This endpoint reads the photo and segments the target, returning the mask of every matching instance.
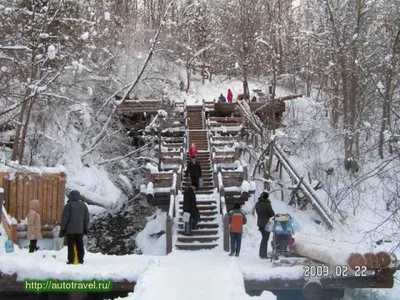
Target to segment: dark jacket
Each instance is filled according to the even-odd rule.
[[[184,193],[183,202],[183,212],[187,212],[191,214],[193,216],[198,214],[198,210],[197,206],[196,197],[194,190],[189,186],[185,191]]]
[[[224,103],[226,102],[226,98],[221,94],[219,98],[218,97],[219,102]]]
[[[272,208],[271,203],[269,199],[261,198],[256,204],[255,208],[258,216],[257,225],[259,227],[263,227],[264,229],[267,223],[268,223],[269,219],[275,215],[275,213]]]
[[[200,164],[196,159],[196,162],[194,163],[191,161],[187,164],[187,168],[185,174],[185,176],[188,176],[189,173],[190,177],[198,177],[196,178],[202,177],[202,172]]]
[[[88,230],[90,218],[88,208],[84,202],[80,201],[80,195],[78,191],[72,191],[69,196],[69,200],[64,207],[62,214],[61,225],[60,232],[67,234],[87,234]]]

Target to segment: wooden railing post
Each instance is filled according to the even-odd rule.
[[[246,164],[244,167],[243,165],[243,174],[244,180],[246,180],[247,182],[248,178],[248,169]]]
[[[166,227],[166,254],[168,254],[172,252],[172,220],[169,214],[167,212]]]
[[[220,208],[222,216],[223,216],[223,247],[224,251],[229,252],[229,220],[226,208],[225,195],[225,193],[224,186],[222,185],[219,190],[220,190]],[[222,200],[223,198],[223,201],[221,201]]]
[[[18,237],[17,224],[11,224],[11,240],[12,240],[14,244],[18,244]]]
[[[173,243],[172,242],[172,236],[173,236],[172,232],[172,228],[173,220],[175,216],[175,199],[176,193],[175,191],[176,187],[172,186],[171,185],[170,192],[170,202],[169,209],[167,213],[166,224],[166,253],[168,254],[172,252]]]
[[[1,224],[2,216],[2,208],[4,200],[4,189],[2,188],[0,188],[0,222]]]
[[[158,150],[159,157],[158,170],[161,171],[162,153],[161,148],[162,150],[162,145],[161,132],[158,132],[159,149]]]
[[[223,240],[224,246],[224,251],[229,252],[229,220],[228,215],[225,215],[223,220],[224,232],[224,236]]]

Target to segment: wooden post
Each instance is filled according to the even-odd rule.
[[[171,216],[170,216],[167,211],[166,228],[166,254],[168,254],[172,252],[172,221]]]
[[[280,184],[282,180],[282,163],[280,163],[279,166],[279,172]],[[283,188],[281,188],[281,201],[284,202],[284,195]]]
[[[247,165],[245,166],[243,166],[243,180],[246,180],[247,182],[248,178],[248,170]]]
[[[17,224],[13,224],[9,227],[11,227],[11,240],[12,240],[14,244],[18,244],[18,239]]]
[[[223,241],[224,245],[224,251],[229,252],[229,224],[228,215],[224,215],[226,216],[223,216],[223,219],[224,235]]]
[[[2,216],[2,208],[4,200],[4,189],[2,188],[0,188],[0,222],[1,224]]]

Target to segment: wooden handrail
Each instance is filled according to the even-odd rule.
[[[221,185],[219,190],[220,194],[220,209],[223,219],[223,247],[224,251],[229,252],[229,218],[226,205],[225,196],[225,192],[223,184]]]
[[[173,174],[173,181],[170,190],[170,201],[169,208],[166,220],[166,253],[168,254],[173,251],[172,250],[173,245],[172,236],[173,236],[172,231],[173,220],[174,220],[176,212],[175,211],[175,203],[177,191],[177,172],[176,170]]]
[[[14,244],[18,244],[18,235],[17,224],[15,224],[9,219],[8,214],[4,206],[5,205],[2,205],[1,222],[8,238],[12,240]],[[4,193],[0,193],[0,195],[4,195]]]

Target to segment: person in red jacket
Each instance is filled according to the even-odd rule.
[[[233,99],[233,94],[231,90],[229,88],[228,90],[227,97],[228,103],[231,103]]]
[[[195,143],[192,143],[192,144],[189,150],[189,156],[192,157],[197,157],[198,153],[197,147],[196,147]]]

